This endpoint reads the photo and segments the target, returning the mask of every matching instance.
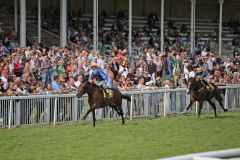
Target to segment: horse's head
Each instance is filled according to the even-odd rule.
[[[88,82],[81,83],[78,88],[77,91],[76,96],[79,98],[84,94],[86,93],[89,87],[89,82],[87,81]]]

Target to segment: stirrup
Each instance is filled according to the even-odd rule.
[[[211,91],[211,90],[210,86],[206,86],[207,90],[210,91]]]
[[[210,88],[210,91],[214,91],[215,88],[211,85],[213,84],[209,84]]]

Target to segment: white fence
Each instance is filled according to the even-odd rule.
[[[68,122],[79,121],[84,114],[85,114],[89,107],[86,95],[78,99],[75,94],[52,94],[54,95],[21,96],[0,97],[0,127],[10,128],[22,125],[31,125],[52,124]],[[124,91],[123,94],[127,94],[131,96],[131,103],[124,100],[122,105],[125,117],[129,118],[146,117],[163,115],[164,117],[169,114],[181,113],[189,103],[189,97],[186,93],[186,89],[182,88],[172,89],[160,88],[157,90],[144,90]],[[224,99],[225,108],[239,108],[239,93],[240,85],[234,85],[221,87],[219,88],[225,90]],[[96,112],[97,119],[103,119],[116,118],[118,117],[114,110],[108,107],[102,109],[98,109]],[[204,103],[204,110],[207,111],[211,110],[208,103]],[[191,111],[196,111],[197,104],[192,109]],[[217,109],[220,109],[218,103],[216,103]],[[91,115],[87,118],[91,120]]]
[[[196,153],[179,156],[166,158],[160,159],[163,160],[220,160],[220,158],[226,158],[235,159],[240,159],[236,157],[240,157],[240,148],[235,148],[237,149],[230,149],[226,150],[214,151],[200,153]]]

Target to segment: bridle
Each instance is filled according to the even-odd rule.
[[[206,89],[206,85],[201,81],[202,85],[203,83],[203,87],[201,87],[198,91],[190,90],[192,91],[196,93],[197,93],[201,92],[205,87]],[[190,85],[192,85],[191,83]]]

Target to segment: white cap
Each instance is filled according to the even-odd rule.
[[[195,72],[193,71],[192,70],[189,74],[189,78],[194,78],[195,76]]]

